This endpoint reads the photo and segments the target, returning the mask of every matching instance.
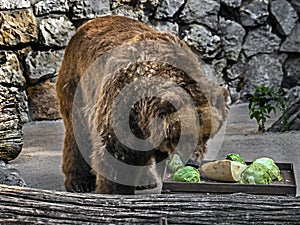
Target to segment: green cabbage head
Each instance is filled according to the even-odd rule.
[[[191,166],[185,166],[176,171],[177,172],[173,175],[173,179],[174,181],[183,182],[200,182],[200,175],[199,170]]]
[[[262,164],[255,164],[253,163],[245,169],[241,175],[241,178],[239,182],[243,184],[263,184],[267,185],[271,183],[272,181],[272,179],[268,171],[268,168]]]
[[[229,153],[231,154],[227,154],[226,159],[233,161],[236,161],[241,163],[245,165],[246,165],[246,164],[243,158],[237,153]]]
[[[278,167],[271,158],[263,157],[261,158],[259,158],[254,161],[253,164],[261,164],[267,167],[268,171],[271,176],[272,180],[276,180],[276,179],[281,182],[282,178],[280,174],[280,171]]]

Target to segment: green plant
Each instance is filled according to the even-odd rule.
[[[265,132],[265,123],[267,118],[271,118],[269,114],[273,111],[276,115],[276,109],[278,109],[282,112],[284,125],[286,130],[288,130],[289,126],[290,126],[286,112],[288,108],[288,101],[285,100],[282,90],[280,88],[274,89],[267,87],[264,84],[260,86],[255,88],[255,91],[253,95],[249,99],[249,107],[250,119],[256,119],[256,120],[258,124],[258,131],[263,132]]]
[[[288,99],[285,99],[283,92],[279,87],[276,91],[277,100],[276,103],[276,107],[281,111],[283,120],[283,123],[286,131],[289,130],[290,126],[290,124],[288,118],[287,113],[286,113],[290,105],[290,101],[289,103]]]

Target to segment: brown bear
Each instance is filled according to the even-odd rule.
[[[175,36],[167,32],[158,32],[143,23],[136,20],[120,16],[104,16],[90,21],[81,26],[72,38],[65,50],[64,57],[56,83],[57,96],[63,121],[65,126],[65,134],[62,169],[65,175],[65,186],[67,191],[80,192],[86,192],[94,190],[98,193],[134,194],[137,188],[147,186],[153,187],[161,185],[165,164],[165,159],[177,149],[184,159],[190,158],[201,160],[205,154],[207,141],[219,130],[227,116],[227,108],[226,99],[228,94],[225,88],[221,87],[215,82],[210,80],[202,71],[199,61],[184,43]]]

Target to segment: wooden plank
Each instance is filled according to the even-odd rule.
[[[269,194],[274,195],[296,195],[296,185],[253,185],[249,184],[227,183],[218,183],[213,182],[195,183],[168,182],[164,182],[163,187],[164,193],[188,192],[197,193],[236,193],[241,192],[251,194],[263,194],[265,195]]]
[[[105,223],[116,224],[299,224],[300,218],[300,198],[289,196],[272,196],[240,194],[213,195],[201,194],[177,194],[143,195],[130,196],[112,195],[86,194],[71,193],[0,185],[0,224],[101,224]]]

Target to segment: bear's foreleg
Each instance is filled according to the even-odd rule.
[[[130,186],[113,182],[104,177],[99,174],[97,174],[96,183],[96,193],[103,194],[118,194],[133,195],[135,191],[135,187],[134,186]]]
[[[66,190],[70,192],[89,192],[95,190],[95,184],[96,180],[95,175],[91,173],[91,168],[88,164],[84,159],[81,154],[76,143],[74,135],[72,131],[67,129],[65,133],[64,147],[63,152],[63,161],[62,168],[65,175],[65,182],[64,182]]]

